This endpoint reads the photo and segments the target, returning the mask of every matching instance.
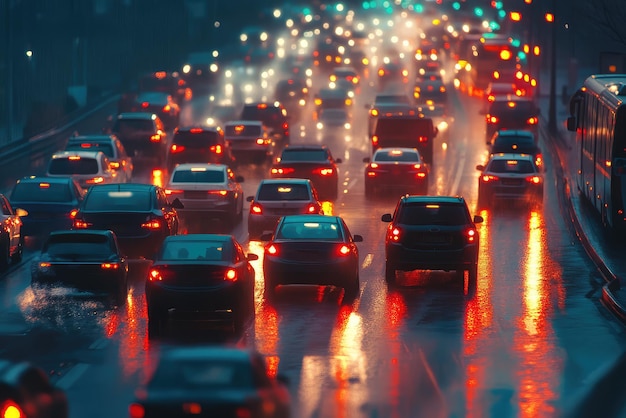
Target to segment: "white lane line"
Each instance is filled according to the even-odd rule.
[[[89,364],[83,363],[78,363],[73,367],[62,377],[57,381],[56,386],[64,390],[68,390],[82,375],[89,367]]]

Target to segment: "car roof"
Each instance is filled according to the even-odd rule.
[[[283,151],[288,150],[298,150],[296,151],[303,150],[326,150],[329,148],[325,145],[319,144],[287,144],[283,150]]]
[[[283,216],[283,223],[290,223],[313,222],[317,222],[322,221],[328,223],[339,223],[340,217],[335,215],[305,214],[300,214],[298,215],[287,215]]]
[[[114,236],[114,232],[110,230],[94,230],[88,229],[90,230],[59,230],[50,232],[48,236],[67,235],[98,235],[110,237],[110,236]]]
[[[171,96],[169,93],[157,91],[145,91],[138,93],[137,98],[138,101],[145,100],[143,101],[148,101],[153,100],[158,101],[167,100],[168,97]]]
[[[191,133],[192,130],[200,130],[202,131],[192,132],[195,133],[209,132],[214,133],[221,132],[222,128],[218,126],[202,126],[192,125],[194,126],[177,127],[175,131],[175,134],[180,132],[181,133]]]
[[[418,148],[404,147],[381,147],[383,148],[378,148],[374,153],[374,154],[379,153],[387,153],[391,151],[413,152],[417,152],[419,155],[419,151],[416,149]]]
[[[255,102],[253,103],[249,103],[244,105],[244,108],[256,108],[260,109],[269,108],[281,108],[282,106],[281,104],[274,102],[273,103],[267,102]]]
[[[91,186],[88,190],[101,190],[105,189],[117,191],[138,191],[153,190],[160,187],[152,184],[142,183],[111,183],[109,184],[99,184]]]
[[[84,151],[63,151],[55,153],[51,157],[51,159],[64,158],[75,156],[82,158],[92,158],[96,159],[100,156],[98,154],[105,155],[100,151]]]
[[[266,184],[312,184],[311,180],[309,179],[295,178],[265,178],[260,181],[259,185]]]
[[[225,126],[241,125],[262,126],[263,126],[263,122],[262,121],[254,120],[234,120],[225,123]]]
[[[232,240],[234,236],[227,234],[206,234],[199,233],[195,234],[191,234],[171,235],[166,237],[165,241],[190,241],[197,240],[214,241],[218,241],[227,242]]]
[[[198,171],[224,171],[228,170],[228,166],[224,164],[202,163],[184,163],[176,165],[174,171],[190,170],[197,169],[201,169]]]
[[[465,206],[465,201],[463,197],[457,196],[434,196],[412,195],[406,195],[401,198],[403,202],[407,202],[438,203],[444,203],[453,204],[451,203],[464,204]]]
[[[250,360],[252,351],[250,349],[222,346],[194,346],[192,347],[179,347],[169,348],[161,351],[160,355],[161,359],[166,360],[232,360],[246,362]]]
[[[68,142],[109,142],[113,141],[118,138],[112,134],[91,134],[89,135],[83,135],[73,136],[68,139]]]
[[[153,120],[157,118],[157,116],[156,115],[150,112],[124,112],[117,115],[117,119],[132,119]]]

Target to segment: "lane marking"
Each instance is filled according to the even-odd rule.
[[[64,390],[68,390],[84,373],[89,367],[89,364],[83,363],[78,363],[73,367],[62,377],[57,381],[56,386]]]

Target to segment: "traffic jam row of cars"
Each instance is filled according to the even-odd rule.
[[[150,261],[144,283],[150,338],[160,337],[175,320],[206,319],[230,322],[236,335],[242,333],[254,312],[255,271],[250,262],[262,258],[265,299],[274,300],[277,287],[292,284],[328,285],[343,289],[343,303],[351,303],[359,296],[359,234],[353,234],[342,217],[324,213],[323,202],[339,199],[338,164],[342,163],[323,142],[291,144],[291,122],[312,117],[317,130],[349,135],[353,130],[354,103],[366,78],[377,87],[375,100],[366,107],[371,156],[364,159],[365,198],[402,195],[392,213],[383,214],[380,220],[388,225],[385,236],[385,282],[394,287],[398,272],[419,269],[457,271],[461,280],[476,284],[479,237],[476,226],[483,218],[471,215],[466,201],[462,197],[429,195],[430,171],[435,159],[434,140],[447,130],[449,84],[441,56],[463,63],[469,59],[461,46],[463,35],[445,31],[415,40],[417,48],[409,61],[391,47],[375,66],[363,45],[368,35],[338,36],[321,23],[322,32],[312,54],[284,58],[285,77],[277,82],[274,100],[245,101],[240,113],[215,110],[207,117],[213,124],[181,124],[181,114],[192,98],[216,92],[213,64],[208,65],[207,77],[186,65],[180,73],[158,71],[139,77],[137,91],[123,93],[116,115],[102,133],[71,136],[65,149],[51,156],[46,176],[19,179],[8,197],[1,196],[8,240],[1,248],[0,269],[20,261],[26,235],[42,236],[41,253],[31,265],[32,288],[38,292],[59,283],[79,290],[107,294],[115,305],[125,304],[129,287],[129,267],[136,258]],[[241,417],[290,415],[289,393],[281,376],[271,376],[260,353],[228,347],[174,349],[162,358],[152,379],[129,408],[131,418],[166,416],[218,413]],[[529,90],[515,78],[503,83],[504,76],[484,87],[472,85],[472,95],[482,90],[490,160],[478,166],[479,206],[514,199],[541,202],[543,194],[542,154],[537,144],[538,111]],[[247,252],[234,235],[223,233],[182,233],[181,218],[203,221],[216,215],[233,228],[246,217],[249,240],[263,240],[263,256]],[[239,167],[265,166],[268,174],[252,196],[244,196]],[[165,186],[134,181],[145,159],[169,174]],[[31,416],[17,396],[2,405],[2,417]],[[313,95],[312,73],[328,81]],[[59,412],[48,416],[66,417],[68,412],[57,405]],[[473,82],[464,75],[463,85]],[[185,390],[172,393],[172,386]]]

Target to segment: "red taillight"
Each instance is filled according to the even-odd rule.
[[[170,189],[166,189],[165,191],[166,195],[173,195],[178,194],[182,194],[185,192],[182,190]]]
[[[481,179],[484,183],[497,181],[500,179],[496,176],[488,175],[483,175],[482,177],[481,175]]]
[[[258,146],[259,145],[263,145],[267,144],[266,140],[263,138],[257,138],[256,142]]]
[[[309,204],[306,208],[305,213],[310,214],[316,214],[320,212],[320,206],[317,204]]]
[[[72,209],[69,214],[69,217],[72,219],[74,219],[78,213],[78,209]]]
[[[465,234],[467,242],[470,243],[474,243],[476,240],[477,236],[477,232],[475,229],[471,228],[467,230],[466,230]]]
[[[160,229],[162,225],[160,220],[156,219],[151,219],[153,220],[150,220],[141,224],[141,227],[144,228],[154,230]]]
[[[141,105],[142,108],[147,108],[149,107],[149,103],[147,102],[142,102]]]
[[[217,154],[221,154],[223,152],[222,147],[221,145],[210,146],[210,151],[213,152]]]
[[[295,172],[295,170],[294,168],[290,168],[287,167],[283,168],[272,168],[271,170],[271,174],[284,175],[286,175]]]
[[[224,280],[233,282],[237,280],[238,278],[237,272],[236,270],[231,268],[227,270],[224,276]]]
[[[377,145],[379,141],[379,139],[377,135],[373,135],[375,136],[372,136],[372,143],[373,145]]]
[[[236,409],[235,414],[235,418],[250,418],[252,417],[252,413],[249,408],[244,407],[240,407]]]
[[[389,229],[389,234],[388,236],[389,240],[396,242],[400,240],[402,233],[401,229],[390,224]]]
[[[104,178],[100,176],[99,176],[97,177],[96,177],[89,179],[86,180],[86,184],[99,184],[104,182]]]
[[[112,161],[111,163],[110,161],[110,167],[113,169],[119,169],[120,167],[120,162],[116,161]]]
[[[155,135],[151,135],[150,140],[152,142],[160,142],[161,140],[161,135],[159,134],[153,134]]]
[[[187,403],[183,403],[183,408],[182,408],[185,413],[185,414],[192,415],[197,415],[202,413],[202,408],[201,404],[193,402],[189,402]]]
[[[173,154],[181,152],[185,150],[185,147],[181,145],[173,144],[172,144],[170,148],[170,152]]]
[[[154,269],[152,269],[151,271],[150,269],[149,275],[148,277],[149,281],[162,281],[163,279],[162,275],[161,274],[158,270]]]
[[[338,252],[337,250],[338,255],[343,256],[349,255],[351,252],[351,250],[349,246],[345,245],[340,245],[338,248]]]
[[[488,99],[489,102],[491,102],[495,101],[495,96],[490,94],[487,99]]]
[[[78,219],[74,219],[73,227],[76,229],[84,229],[88,228],[93,225],[92,224],[88,222]]]
[[[538,118],[536,117],[532,117],[527,119],[526,123],[530,125],[534,125],[538,124]]]
[[[542,154],[538,154],[535,158],[535,162],[538,167],[541,167],[543,165],[543,161]]]
[[[333,174],[334,172],[333,168],[318,168],[313,171],[313,174],[316,174],[324,176],[328,176]]]
[[[163,111],[165,112],[169,112],[171,110],[171,106],[170,105],[166,105],[163,107]]]
[[[419,136],[418,138],[418,142],[420,143],[424,143],[428,141],[428,137],[426,136]]]
[[[261,215],[263,212],[262,206],[260,204],[256,203],[252,203],[250,207],[250,213],[258,215]]]
[[[527,177],[526,180],[527,181],[533,184],[539,184],[543,181],[542,180],[540,176],[529,176],[531,177]]]
[[[499,122],[499,118],[495,116],[491,115],[487,115],[487,123],[494,124],[495,124]]]
[[[129,407],[129,414],[130,418],[144,418],[145,414],[145,408],[141,405],[136,403],[132,403]]]
[[[275,256],[279,254],[279,248],[277,244],[269,244],[265,249],[266,254],[270,255]]]
[[[27,418],[21,408],[14,402],[10,400],[3,403],[0,412],[0,418]]]
[[[285,121],[282,125],[283,130],[287,130],[289,127],[288,123],[286,122]]]
[[[119,267],[119,263],[102,263],[101,265],[101,269],[106,270],[117,270]]]
[[[229,193],[228,192],[227,190],[211,190],[207,191],[208,194],[213,195],[225,196]]]

